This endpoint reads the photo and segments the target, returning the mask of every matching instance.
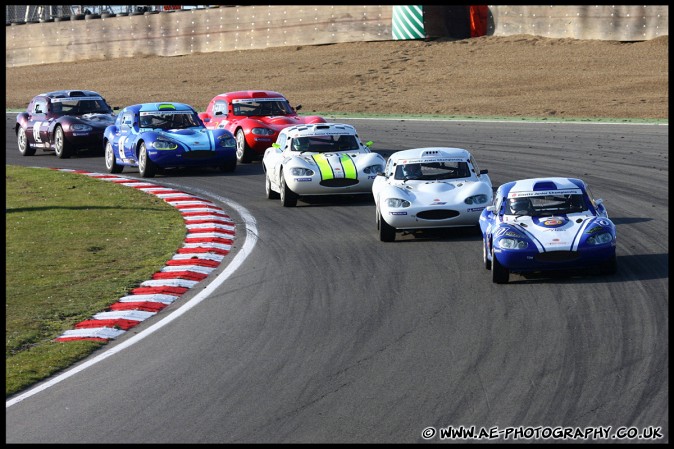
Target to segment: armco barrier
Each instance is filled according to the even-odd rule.
[[[261,6],[242,6],[173,11],[151,14],[105,17],[89,20],[59,21],[6,26],[6,67],[88,60],[144,56],[171,56],[288,46],[316,45],[349,42],[393,40],[393,5],[342,5],[308,6],[281,5]],[[647,40],[668,34],[668,5],[490,5],[487,35],[503,36],[519,34],[539,35],[544,37],[628,41]],[[425,38],[449,37],[464,38],[468,16],[462,6],[422,5]]]

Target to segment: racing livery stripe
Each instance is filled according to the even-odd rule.
[[[354,163],[351,157],[347,154],[342,154],[340,157],[340,162],[344,171],[345,178],[350,179],[357,179],[357,171]]]
[[[522,227],[515,228],[519,231],[522,231],[527,237],[533,241],[537,248],[539,252],[546,252],[545,247],[535,235],[526,229],[523,228],[523,227]]]
[[[585,230],[593,220],[589,219],[590,220],[586,220],[579,228],[578,231],[574,237],[572,241],[571,250],[576,251],[577,251],[579,246],[581,237]]]
[[[83,340],[92,340],[106,342],[122,335],[131,328],[154,315],[196,285],[219,265],[228,252],[235,237],[235,224],[224,211],[211,202],[186,193],[126,177],[77,170],[53,168],[53,170],[76,173],[138,189],[161,198],[180,212],[184,219],[187,232],[183,245],[161,270],[122,297],[107,310],[75,325],[75,329],[67,330],[54,340],[61,342]],[[195,215],[199,218],[198,223],[192,222],[190,215]],[[178,198],[173,197],[177,192]]]
[[[332,168],[327,159],[323,154],[317,154],[312,156],[312,157],[317,165],[321,174],[321,178],[324,180],[333,179],[334,175]]]

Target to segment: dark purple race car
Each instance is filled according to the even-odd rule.
[[[68,158],[81,149],[91,149],[103,153],[103,135],[106,127],[114,123],[116,117],[113,110],[99,93],[87,90],[61,90],[37,95],[30,102],[26,111],[17,115],[15,128],[19,150],[23,156],[33,156],[38,148],[48,151],[54,151],[59,158]]]

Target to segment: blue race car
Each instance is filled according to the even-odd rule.
[[[107,127],[104,132],[105,162],[107,171],[111,173],[121,173],[124,166],[138,167],[141,177],[152,178],[159,169],[179,167],[210,166],[219,168],[222,172],[233,172],[236,167],[236,140],[230,132],[222,129],[208,130],[192,107],[183,103],[163,102],[161,103],[144,103],[126,107],[118,114],[115,124]]]
[[[493,283],[507,283],[511,272],[524,273],[554,270],[598,268],[601,274],[613,274],[617,271],[616,250],[616,227],[609,218],[602,199],[594,199],[585,183],[581,179],[555,177],[518,180],[503,184],[497,190],[492,204],[482,211],[479,222],[483,238],[483,261],[486,269],[492,271]]]

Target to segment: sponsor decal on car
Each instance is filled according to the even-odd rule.
[[[531,191],[509,192],[508,198],[523,197],[541,196],[558,195],[565,195],[582,194],[581,189],[561,189],[559,190],[537,191]]]

